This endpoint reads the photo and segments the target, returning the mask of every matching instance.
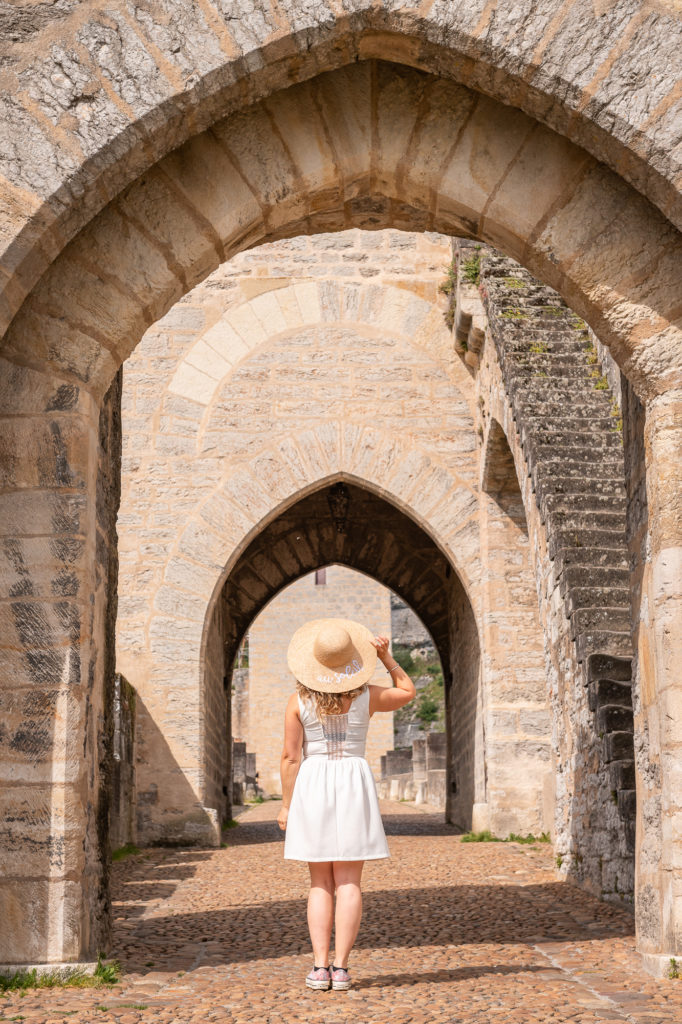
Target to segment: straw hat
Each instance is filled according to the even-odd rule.
[[[372,634],[364,625],[351,620],[336,618],[328,618],[310,621],[298,629],[291,640],[287,654],[288,666],[298,681],[311,690],[326,693],[341,693],[361,687],[370,679],[376,666],[377,652],[372,643]]]

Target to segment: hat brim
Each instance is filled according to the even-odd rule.
[[[287,654],[287,664],[298,682],[312,690],[324,693],[343,693],[363,686],[372,676],[376,667],[377,652],[372,643],[372,634],[365,626],[352,620],[327,618],[308,622],[297,630],[291,640]],[[322,627],[330,624],[339,625],[347,631],[351,638],[354,650],[349,664],[332,668],[318,661],[314,654],[315,638]]]

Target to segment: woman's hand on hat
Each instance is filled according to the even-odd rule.
[[[288,817],[289,809],[283,806],[280,810],[280,812],[277,818],[277,822],[281,830],[285,832],[287,825],[287,821]]]
[[[390,657],[389,648],[390,642],[390,638],[378,635],[374,637],[374,639],[370,641],[377,651],[378,658],[383,662]]]

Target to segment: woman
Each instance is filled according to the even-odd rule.
[[[360,883],[364,860],[389,857],[373,776],[364,756],[367,731],[371,714],[398,710],[416,696],[412,680],[389,655],[389,639],[373,635],[363,625],[343,618],[310,621],[294,634],[287,653],[288,664],[297,681],[297,693],[289,697],[285,717],[285,736],[281,767],[283,801],[278,823],[286,833],[284,858],[308,861],[311,883],[308,904],[308,921],[315,965],[306,978],[308,988],[346,990],[351,987],[347,961],[360,925],[362,906]],[[377,656],[387,669],[392,686],[368,685],[376,666]],[[335,958],[330,967],[329,954],[332,925],[335,921]]]

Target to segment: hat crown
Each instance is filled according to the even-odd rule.
[[[336,624],[330,624],[322,627],[316,635],[313,647],[314,656],[320,663],[330,668],[345,664],[350,661],[354,653],[354,646],[350,635],[346,629]]]

